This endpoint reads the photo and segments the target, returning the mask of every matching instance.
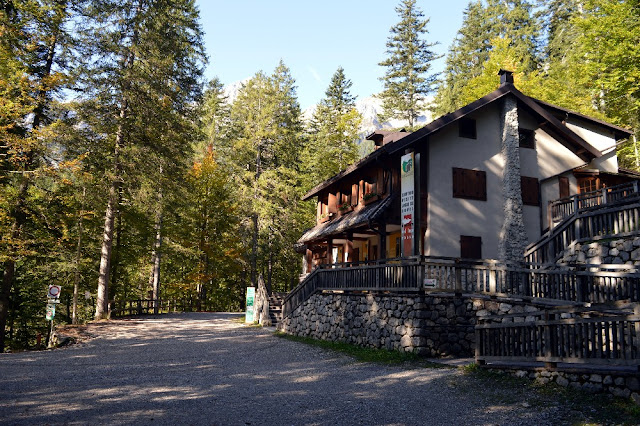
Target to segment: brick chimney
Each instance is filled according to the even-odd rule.
[[[506,84],[512,84],[514,83],[513,72],[508,70],[500,69],[498,73],[500,77],[500,85],[501,87],[505,85]]]

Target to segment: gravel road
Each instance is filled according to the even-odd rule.
[[[454,369],[409,368],[355,362],[349,357],[276,337],[266,329],[247,327],[234,320],[238,314],[190,313],[114,321],[93,325],[89,330],[97,336],[85,342],[56,350],[0,355],[0,424],[137,424],[172,425],[183,424],[234,425],[474,425],[551,424],[552,412],[559,407],[528,407],[526,403],[498,403],[456,383],[466,380],[461,371]]]

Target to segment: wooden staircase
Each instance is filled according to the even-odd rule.
[[[279,292],[273,292],[269,297],[269,317],[272,326],[277,326],[282,319],[282,304],[283,300],[287,293]]]

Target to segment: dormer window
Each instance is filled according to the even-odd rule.
[[[459,129],[459,137],[473,139],[477,139],[476,128],[476,120],[471,118],[464,117],[459,119],[458,123]]]

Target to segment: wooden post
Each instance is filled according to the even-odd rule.
[[[326,254],[327,263],[331,268],[333,264],[333,239],[328,237],[327,242],[327,256]]]
[[[462,284],[460,263],[459,259],[455,259],[455,292],[456,296],[460,296],[462,293]]]

